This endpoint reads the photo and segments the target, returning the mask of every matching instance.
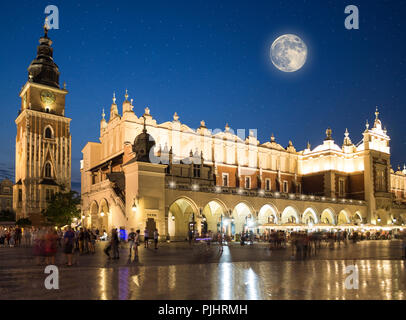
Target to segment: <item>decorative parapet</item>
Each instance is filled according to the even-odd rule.
[[[227,194],[244,196],[257,197],[269,198],[278,199],[285,199],[299,201],[310,201],[327,203],[331,203],[363,206],[366,205],[366,201],[360,200],[339,198],[333,198],[321,196],[298,194],[287,193],[279,192],[272,192],[261,190],[249,190],[242,188],[235,188],[215,186],[202,186],[186,184],[181,184],[173,182],[169,182],[166,186],[167,189],[186,191],[202,192],[220,194]]]

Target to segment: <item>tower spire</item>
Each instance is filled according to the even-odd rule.
[[[59,78],[60,74],[59,69],[53,59],[53,55],[52,40],[48,36],[49,24],[46,18],[43,28],[45,34],[39,38],[39,45],[37,48],[37,54],[36,58],[32,61],[28,68],[28,81],[49,86],[59,89]]]
[[[146,118],[147,117],[143,116],[144,121],[143,126],[143,133],[147,133],[146,124]]]
[[[349,132],[347,127],[344,134],[345,135],[344,142],[343,141],[344,146],[351,146],[352,144],[352,142],[349,136]]]

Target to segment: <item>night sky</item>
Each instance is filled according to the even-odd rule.
[[[60,17],[60,30],[50,30],[49,37],[53,40],[54,58],[61,72],[60,83],[66,81],[69,92],[66,103],[66,115],[71,118],[72,149],[72,187],[79,191],[81,150],[88,141],[98,141],[102,107],[108,115],[113,91],[117,94],[120,113],[126,87],[135,102],[134,112],[139,116],[143,114],[146,106],[150,107],[152,116],[160,123],[171,120],[176,110],[182,122],[196,129],[204,119],[209,129],[224,128],[226,121],[234,129],[257,129],[260,142],[268,141],[273,132],[277,141],[286,147],[291,139],[297,150],[303,150],[309,140],[313,148],[323,142],[326,127],[332,127],[335,142],[341,146],[346,127],[355,144],[361,141],[366,119],[373,123],[375,106],[379,106],[382,121],[391,137],[392,164],[395,169],[406,161],[406,139],[404,132],[406,93],[406,1],[307,1],[303,0],[265,1],[119,1],[21,1],[15,2],[2,2],[0,15],[1,43],[0,57],[1,71],[0,83],[2,116],[0,120],[0,132],[2,151],[0,155],[0,176],[14,179],[15,137],[16,133],[15,120],[20,106],[19,91],[27,79],[27,68],[35,56],[39,37],[43,35],[44,9],[49,4],[58,5]],[[293,73],[283,73],[272,65],[269,58],[269,48],[275,38],[286,33],[293,33],[302,38],[309,50],[308,60],[302,69]],[[344,28],[344,7],[350,4],[357,5],[360,12],[360,30],[349,30]]]

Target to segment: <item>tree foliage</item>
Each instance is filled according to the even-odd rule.
[[[21,226],[31,226],[32,224],[31,220],[30,220],[27,218],[23,218],[19,219],[16,223],[16,225]]]
[[[15,212],[12,210],[3,210],[1,211],[0,212],[0,221],[15,221],[16,217]]]
[[[69,192],[62,192],[54,194],[48,204],[47,208],[44,213],[47,223],[61,227],[72,223],[73,218],[80,218],[80,197],[78,193],[74,191]]]

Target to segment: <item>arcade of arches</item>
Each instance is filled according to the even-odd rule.
[[[185,240],[188,236],[189,231],[195,231],[199,233],[211,232],[216,233],[221,231],[227,234],[232,235],[249,230],[260,233],[263,231],[262,227],[269,227],[281,225],[301,225],[320,224],[334,226],[344,226],[352,223],[356,224],[362,222],[362,217],[359,211],[352,212],[349,210],[342,210],[336,213],[332,208],[327,208],[320,212],[313,208],[309,207],[302,211],[292,205],[288,205],[283,208],[277,208],[274,204],[268,203],[261,206],[259,210],[255,210],[249,202],[242,201],[233,206],[228,206],[222,201],[218,199],[214,199],[200,207],[191,199],[187,197],[180,197],[173,202],[169,207],[167,218],[167,228],[170,238],[176,240]]]

